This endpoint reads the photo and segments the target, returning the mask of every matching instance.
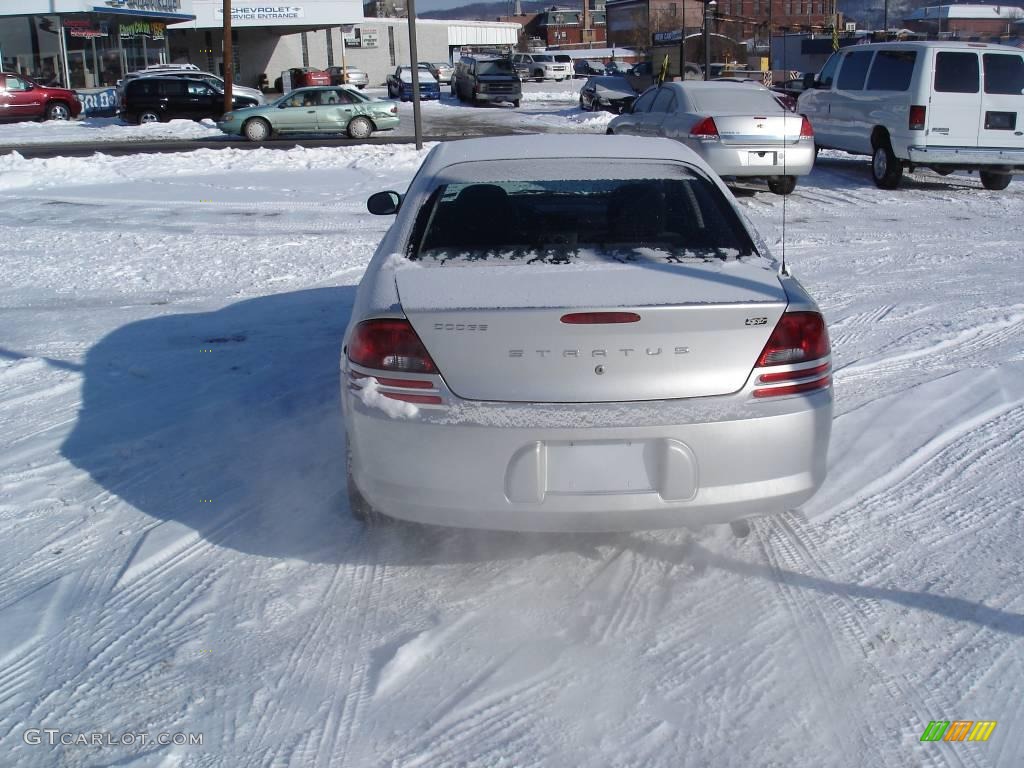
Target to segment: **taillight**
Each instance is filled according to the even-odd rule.
[[[802,116],[802,120],[800,132],[800,139],[808,138],[813,139],[814,133],[812,126],[809,120],[806,116]]]
[[[816,312],[793,312],[783,314],[773,331],[755,365],[756,369],[781,365],[798,365],[819,361],[829,356],[830,346],[827,332],[822,316]],[[753,396],[759,398],[797,394],[827,388],[831,383],[831,363],[827,361],[815,365],[781,372],[760,373],[756,378]]]
[[[926,119],[926,106],[922,105],[912,105],[909,111],[909,130],[924,130]]]
[[[376,319],[362,322],[357,325],[348,348],[348,357],[352,362],[370,369],[414,373],[438,373],[437,367],[407,319]]]
[[[637,322],[641,319],[638,314],[630,312],[578,312],[564,315],[560,318],[561,322],[567,324],[611,324],[632,323]]]
[[[719,139],[719,133],[713,117],[706,117],[693,126],[690,132],[690,136],[693,137],[708,139]]]

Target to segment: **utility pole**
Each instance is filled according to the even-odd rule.
[[[703,31],[703,53],[704,75],[703,79],[707,81],[711,79],[710,72],[711,61],[710,42],[710,14],[717,5],[716,0],[705,0],[704,6]]]
[[[888,0],[884,0],[883,30],[883,41],[888,41]]]
[[[233,105],[232,93],[233,89],[233,57],[231,11],[231,0],[223,0],[223,44],[222,48],[223,58],[224,102],[224,113],[232,111]]]
[[[415,143],[417,149],[422,149],[422,135],[421,112],[419,79],[418,70],[418,60],[415,25],[416,17],[415,0],[408,0],[408,22],[411,60],[410,65],[413,89],[413,103]]]

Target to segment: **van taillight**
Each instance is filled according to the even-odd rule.
[[[357,324],[348,348],[348,357],[352,362],[369,369],[428,374],[438,373],[438,369],[408,320],[402,319],[372,319]]]
[[[791,312],[782,315],[755,364],[756,368],[784,365],[803,365],[800,369],[778,372],[762,373],[756,378],[753,396],[759,398],[797,394],[826,388],[831,384],[830,361],[824,359],[830,355],[830,346],[827,332],[822,316],[816,312]],[[815,361],[818,365],[806,365]]]
[[[924,130],[926,118],[926,107],[922,105],[914,105],[910,107],[909,114],[909,130]]]

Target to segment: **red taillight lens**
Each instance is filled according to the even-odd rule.
[[[828,336],[822,316],[815,312],[793,312],[783,314],[771,335],[756,363],[756,367],[797,364],[826,357],[830,351]]]
[[[814,132],[811,124],[809,120],[806,116],[802,116],[802,120],[800,132],[800,138],[814,138]]]
[[[832,376],[828,375],[813,381],[795,384],[762,389],[757,389],[753,391],[753,397],[759,398],[783,396],[804,393],[826,388],[830,385]]]
[[[926,119],[926,106],[920,105],[912,105],[909,111],[909,130],[924,130]]]
[[[719,133],[713,117],[706,117],[693,126],[690,132],[690,136],[702,138],[719,138]]]
[[[641,319],[638,314],[629,312],[581,312],[568,314],[561,316],[561,322],[567,324],[609,324],[632,323],[637,322]]]
[[[357,326],[349,343],[348,356],[352,362],[370,369],[414,373],[438,373],[437,368],[426,349],[408,321],[404,319],[380,319],[364,321]]]

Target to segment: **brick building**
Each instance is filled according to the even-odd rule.
[[[1012,36],[1020,33],[1021,28],[1017,22],[1024,19],[1024,11],[1020,6],[1006,5],[940,5],[920,8],[904,17],[903,21],[906,28],[918,33],[962,38],[986,36]]]

